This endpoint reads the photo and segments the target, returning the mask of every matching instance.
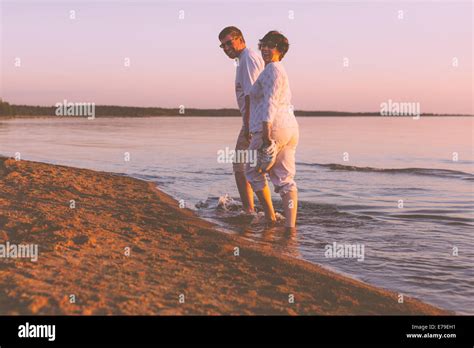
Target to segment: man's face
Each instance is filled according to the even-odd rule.
[[[225,53],[229,58],[234,59],[240,54],[240,52],[245,46],[241,38],[239,37],[234,37],[230,34],[226,36],[221,40],[221,46]]]

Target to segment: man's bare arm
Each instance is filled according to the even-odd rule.
[[[245,97],[245,106],[244,123],[245,135],[248,140],[249,137],[249,127],[250,109],[250,98],[247,94]]]

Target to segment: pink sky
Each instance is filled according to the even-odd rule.
[[[347,1],[334,3],[323,1],[289,3],[268,1],[219,3],[215,1],[172,2],[166,1],[47,1],[2,1],[1,97],[11,103],[22,104],[52,105],[63,100],[120,105],[177,107],[181,105],[202,108],[236,107],[234,88],[234,64],[219,50],[217,35],[224,26],[235,25],[242,29],[249,47],[255,49],[259,38],[272,29],[280,30],[288,37],[291,47],[283,62],[289,75],[295,109],[304,110],[378,111],[381,103],[388,100],[420,103],[422,112],[473,114],[472,67],[472,27],[473,5],[471,1],[441,2],[426,1],[406,2]],[[69,19],[70,10],[76,10],[76,20]],[[126,57],[130,58],[131,66],[127,68],[123,64]],[[349,58],[349,67],[343,67],[343,57]],[[16,57],[21,58],[21,68],[14,65]],[[179,20],[179,10],[184,10],[185,19]],[[455,56],[460,64],[453,68],[452,61]],[[399,10],[403,11],[404,19],[398,19]],[[289,11],[294,11],[294,19],[289,19]]]

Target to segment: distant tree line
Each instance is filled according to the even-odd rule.
[[[149,107],[129,107],[123,106],[95,105],[95,117],[106,116],[133,117],[160,116],[240,116],[239,110],[235,109],[219,109],[171,108]],[[0,99],[0,116],[56,116],[56,106],[41,106],[19,105],[12,105]]]
[[[237,117],[241,116],[238,109],[225,108],[219,109],[173,108],[147,107],[135,107],[104,105],[95,105],[95,117],[102,117],[114,116],[123,117],[136,117],[159,116],[184,116]],[[56,116],[56,106],[44,106],[14,105],[0,99],[0,116]],[[302,117],[335,116],[380,116],[380,112],[350,112],[328,111],[302,111],[296,110],[294,115]],[[424,116],[447,116],[449,115],[431,114],[421,114]]]
[[[12,107],[9,103],[5,102],[1,99],[0,100],[0,116],[7,115],[7,116],[12,115],[14,115],[14,112]]]

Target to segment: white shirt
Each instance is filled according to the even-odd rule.
[[[273,62],[268,64],[255,82],[250,92],[250,102],[251,106],[250,123],[250,132],[258,132],[262,131],[262,122],[268,122],[272,123],[272,129],[283,128],[294,128],[298,127],[291,103],[291,91],[287,74],[281,62]]]
[[[252,86],[264,68],[264,62],[260,55],[248,48],[245,48],[240,54],[237,61],[235,88],[237,100],[242,117],[245,115],[245,96],[249,95]]]

